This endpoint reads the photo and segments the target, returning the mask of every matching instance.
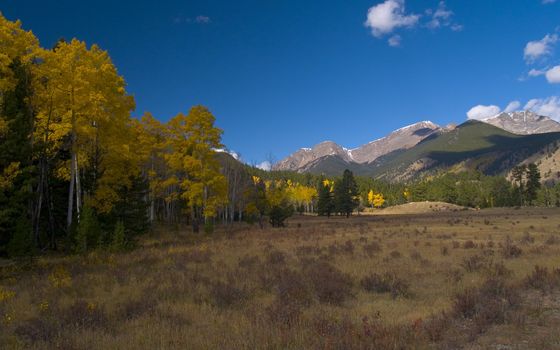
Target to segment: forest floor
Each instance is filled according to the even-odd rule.
[[[521,208],[447,211],[410,215],[386,215],[322,218],[310,216],[293,216],[285,228],[260,230],[257,225],[240,224],[218,228],[213,235],[192,235],[187,228],[158,227],[152,234],[141,237],[137,248],[130,252],[115,254],[98,250],[84,256],[42,256],[31,262],[0,263],[0,349],[398,349],[560,349],[560,209]]]

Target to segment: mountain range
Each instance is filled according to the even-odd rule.
[[[443,128],[429,121],[423,121],[395,130],[386,136],[353,149],[348,149],[331,141],[322,142],[311,148],[302,148],[273,166],[273,170],[286,170],[334,176],[341,174],[344,169],[351,169],[355,174],[395,181],[407,180],[438,171],[458,171],[468,169],[476,169],[488,174],[505,174],[516,165],[531,161],[539,164],[544,180],[558,180],[560,168],[560,153],[557,148],[560,143],[560,123],[529,111],[502,113],[480,121],[470,120],[458,126],[450,125]],[[558,155],[558,170],[555,160]]]

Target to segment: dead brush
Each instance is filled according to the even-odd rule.
[[[532,244],[534,243],[535,239],[529,232],[525,232],[521,239],[520,238],[520,243],[523,244],[527,245]]]
[[[336,305],[341,305],[346,301],[354,296],[353,290],[353,281],[350,276],[342,272],[332,265],[325,261],[316,261],[305,267],[305,275],[311,283],[316,296],[320,302]]]
[[[238,267],[244,269],[248,270],[252,270],[261,263],[259,256],[255,255],[251,256],[252,255],[246,255],[244,256],[238,260]]]
[[[419,261],[422,260],[422,256],[420,252],[416,250],[411,250],[410,253],[410,258],[415,261]]]
[[[286,262],[286,255],[285,253],[275,249],[273,249],[268,253],[266,261],[267,265],[284,265]]]
[[[480,271],[481,269],[487,265],[487,260],[485,257],[478,255],[474,255],[469,257],[464,258],[462,263],[461,264],[465,271],[470,273]]]
[[[560,238],[553,234],[549,235],[551,236],[548,236],[544,243],[547,245],[555,245],[560,244]]]
[[[390,272],[386,272],[382,275],[375,273],[373,273],[363,278],[360,283],[363,289],[369,292],[382,293],[390,293],[393,298],[394,299],[398,297],[410,297],[409,287],[409,283],[403,279],[398,277],[395,273]]]
[[[507,236],[503,245],[502,246],[502,254],[504,258],[509,259],[515,258],[519,257],[522,253],[522,249],[515,245],[509,236]]]
[[[557,288],[560,287],[560,269],[554,269],[550,271],[545,267],[541,267],[537,265],[534,269],[533,272],[524,279],[523,283],[526,287],[538,290],[544,293],[548,293]]]
[[[376,242],[372,242],[368,244],[366,244],[363,246],[363,250],[366,255],[370,257],[372,257],[378,253],[382,252],[382,248],[380,244]]]
[[[276,290],[276,297],[274,301],[266,310],[269,319],[274,323],[289,327],[294,326],[299,320],[303,309],[309,306],[313,303],[313,293],[310,286],[304,276],[300,273],[292,270],[286,269],[281,273]]]
[[[48,344],[55,340],[60,331],[60,326],[55,320],[35,317],[24,322],[20,325],[16,327],[14,333],[28,345],[33,345],[39,343],[46,343]]]
[[[213,304],[220,308],[226,308],[240,305],[249,299],[250,295],[246,289],[238,286],[233,279],[229,278],[226,282],[218,281],[212,284],[210,288],[209,292],[212,298]]]
[[[64,322],[65,328],[70,326],[76,329],[80,329],[87,328],[91,329],[104,328],[108,327],[108,319],[104,307],[95,303],[82,300],[77,300],[69,307],[60,311],[57,316]]]
[[[473,331],[478,334],[492,324],[500,324],[504,323],[507,311],[519,305],[520,301],[520,297],[517,290],[511,286],[506,284],[504,280],[499,278],[490,278],[484,282],[482,286],[477,288],[469,288],[460,293],[455,296],[452,311],[452,315],[457,318],[469,319],[473,321],[474,328]]]

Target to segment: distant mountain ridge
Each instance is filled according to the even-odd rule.
[[[540,116],[533,112],[529,111],[518,111],[520,112],[501,113],[493,117],[481,120],[481,121],[492,125],[512,133],[522,135],[540,134],[560,131],[560,123],[557,122],[546,116]]]
[[[311,148],[302,148],[283,160],[274,165],[273,170],[289,170],[301,172],[308,171],[316,166],[318,160],[330,156],[334,156],[345,162],[350,163],[362,164],[369,163],[382,156],[400,149],[407,149],[414,146],[419,142],[438,131],[442,129],[439,126],[429,121],[423,121],[399,129],[382,138],[378,139],[356,148],[350,150],[331,141],[325,141],[318,144]]]
[[[456,127],[452,126],[443,128],[429,121],[420,122],[398,129],[384,137],[350,150],[330,141],[323,142],[311,148],[303,148],[273,166],[273,170],[287,170],[337,176],[345,169],[349,169],[358,175],[370,176],[391,181],[404,181],[441,170],[457,171],[468,169],[476,169],[488,174],[506,173],[514,166],[530,159],[540,159],[539,154],[551,154],[558,151],[560,143],[560,124],[547,117],[540,116],[531,111],[504,113],[481,121],[471,120]],[[557,167],[550,155],[546,172],[560,174],[560,163]]]

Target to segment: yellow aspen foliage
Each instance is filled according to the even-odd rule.
[[[35,56],[39,47],[39,43],[37,39],[31,31],[26,31],[21,28],[21,22],[18,20],[13,22],[8,20],[0,13],[0,92],[10,90],[15,87],[15,78],[10,67],[17,58],[22,65],[29,65]]]
[[[6,190],[12,187],[14,179],[20,174],[19,163],[20,162],[14,162],[12,163],[11,163],[4,169],[0,175],[0,190]]]
[[[380,208],[384,205],[385,201],[384,196],[380,193],[376,193],[372,190],[371,189],[368,193],[368,202],[371,206],[376,208]]]
[[[404,198],[408,201],[410,201],[411,196],[411,192],[407,189],[405,189],[403,193]]]
[[[380,208],[384,205],[385,201],[385,200],[382,194],[376,194],[374,197],[373,202],[373,206],[376,208]]]
[[[41,78],[35,82],[36,92],[35,104],[37,109],[35,138],[44,144],[49,154],[53,154],[63,147],[63,142],[70,134],[70,144],[69,149],[73,156],[70,162],[65,162],[56,167],[67,167],[68,171],[56,171],[61,175],[70,179],[73,167],[79,172],[84,168],[94,169],[99,176],[96,180],[95,192],[89,194],[89,203],[100,212],[109,212],[118,197],[118,189],[130,185],[130,177],[137,172],[138,153],[130,147],[136,142],[134,135],[131,131],[130,112],[134,107],[134,99],[126,94],[124,79],[119,75],[107,52],[94,45],[88,48],[84,42],[74,39],[70,42],[59,42],[53,51],[41,50],[42,63],[39,67]]]
[[[207,108],[202,106],[194,106],[187,115],[179,114],[169,121],[169,146],[173,150],[166,155],[166,159],[171,169],[176,172],[178,184],[180,188],[180,198],[185,200],[194,219],[199,218],[201,213],[204,218],[213,217],[216,213],[218,208],[227,202],[227,183],[225,178],[220,172],[220,165],[216,158],[214,149],[223,148],[221,141],[222,130],[214,126],[215,118]]]
[[[367,198],[368,204],[373,206],[373,203],[375,194],[373,190],[370,190],[367,195]]]

